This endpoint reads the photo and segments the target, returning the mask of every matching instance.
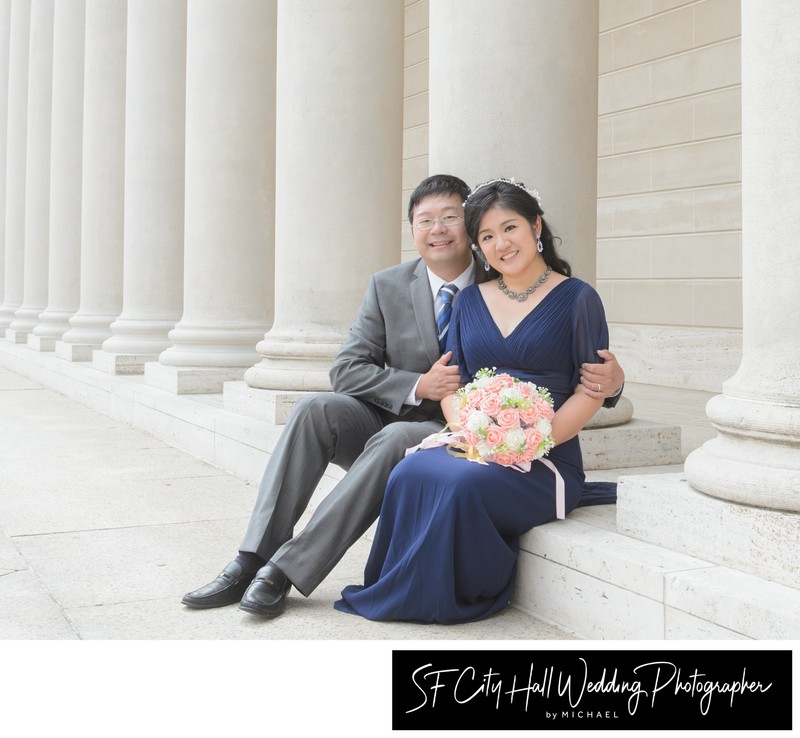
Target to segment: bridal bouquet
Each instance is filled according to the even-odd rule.
[[[456,397],[460,430],[435,434],[410,451],[441,445],[447,443],[451,451],[456,450],[467,459],[481,463],[492,462],[528,471],[532,461],[544,457],[554,445],[551,422],[554,415],[553,401],[547,389],[504,373],[496,374],[494,369],[483,368],[477,372],[474,380],[459,390]]]

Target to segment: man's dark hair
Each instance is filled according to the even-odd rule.
[[[415,188],[410,197],[408,211],[409,222],[413,224],[413,213],[416,206],[425,198],[432,195],[457,195],[462,203],[470,193],[470,188],[464,181],[452,175],[438,174],[427,177]]]

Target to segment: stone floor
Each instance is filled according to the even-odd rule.
[[[0,694],[12,681],[15,690],[29,678],[68,694],[65,684],[85,667],[84,678],[95,680],[104,670],[125,684],[118,661],[123,659],[139,688],[149,679],[160,700],[170,689],[180,693],[190,685],[192,702],[212,684],[235,679],[221,666],[228,663],[239,675],[261,675],[244,683],[247,690],[285,680],[309,680],[309,663],[326,679],[348,667],[369,681],[370,670],[389,684],[391,648],[572,648],[578,645],[570,633],[511,608],[486,621],[460,626],[426,626],[396,623],[375,623],[337,612],[331,606],[343,585],[359,581],[369,542],[359,541],[310,599],[292,593],[284,616],[266,622],[232,608],[195,612],[180,605],[181,594],[211,579],[235,551],[256,492],[256,484],[225,472],[151,436],[6,369],[0,368],[0,638],[9,669],[0,679]],[[633,400],[637,417],[682,424],[685,454],[713,434],[703,412],[708,393],[628,385],[625,393]],[[594,479],[615,479],[619,469],[592,473]],[[68,644],[80,641],[90,642],[78,652]],[[51,666],[43,678],[40,656]],[[167,670],[151,669],[155,659]],[[677,469],[657,466],[653,472]],[[180,685],[169,679],[180,673]],[[101,678],[95,689],[107,687]]]
[[[412,639],[560,639],[570,637],[559,629],[510,609],[486,622],[453,627],[376,623],[334,611],[331,605],[344,585],[359,582],[369,543],[360,540],[310,599],[292,594],[285,616],[266,622],[231,608],[196,612],[179,605],[182,594],[210,580],[235,552],[256,493],[256,485],[224,472],[188,454],[6,370],[0,368],[0,445],[3,461],[0,470],[0,596],[5,604],[0,615],[0,639]]]

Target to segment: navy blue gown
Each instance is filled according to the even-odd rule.
[[[414,452],[399,463],[389,478],[376,533],[364,572],[364,585],[345,587],[335,609],[372,619],[447,624],[468,622],[487,618],[508,605],[514,588],[520,536],[535,526],[556,518],[555,474],[541,462],[534,462],[528,473],[495,464],[481,465],[449,454],[444,447]],[[601,362],[595,351],[608,347],[608,333],[602,302],[592,286],[572,277],[555,286],[505,339],[491,317],[478,286],[465,288],[454,303],[449,343],[465,384],[484,366],[549,388],[557,411],[579,383],[579,369],[582,362]],[[567,513],[579,504],[584,477],[578,437],[552,448],[548,456],[564,478]]]

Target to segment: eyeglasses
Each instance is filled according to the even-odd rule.
[[[432,229],[437,221],[443,226],[448,228],[456,226],[465,217],[462,215],[447,215],[440,218],[430,219],[422,219],[413,224],[419,231],[424,231]]]

